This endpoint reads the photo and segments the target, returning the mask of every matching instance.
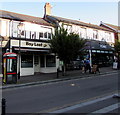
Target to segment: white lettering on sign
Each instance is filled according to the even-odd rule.
[[[100,45],[101,48],[107,48],[107,46],[105,45]]]

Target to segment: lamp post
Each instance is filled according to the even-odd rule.
[[[2,42],[3,38],[4,37],[0,36],[0,78],[2,74]]]
[[[18,27],[19,35],[18,33],[19,37],[18,35],[19,39],[19,58],[18,62],[19,60],[18,73],[18,79],[20,79],[20,70],[21,66],[20,68],[21,64],[20,65],[21,61],[20,59],[21,53],[20,49],[21,45],[21,34],[23,26],[23,23],[20,22],[17,27]]]
[[[90,61],[90,67],[92,67],[92,45],[91,47],[92,43],[91,44],[92,40],[90,38],[90,47],[89,51]]]

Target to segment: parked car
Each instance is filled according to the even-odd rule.
[[[78,69],[81,70],[83,66],[84,63],[81,61],[73,61],[73,67],[74,69]]]

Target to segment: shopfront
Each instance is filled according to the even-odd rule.
[[[19,47],[19,40],[13,40],[12,38],[11,43],[13,51],[17,53],[18,55],[21,55],[19,56],[18,57],[18,64],[19,62],[19,57],[20,57],[20,74],[21,76],[34,75],[36,73],[51,73],[56,72],[57,68],[56,70],[57,65],[56,60],[57,60],[55,55],[52,53],[50,53],[50,48],[48,43],[44,42],[29,41],[24,40],[20,40],[21,44],[20,44],[21,46]],[[19,53],[20,51],[20,54]],[[18,65],[19,67],[19,64]]]
[[[91,53],[91,61],[92,65],[95,64],[97,64],[101,67],[112,66],[113,62],[114,52],[114,48],[112,47],[107,43],[103,41],[97,41],[91,40],[93,41],[88,41],[87,45],[88,43],[87,49],[89,52],[90,53]],[[88,55],[90,56],[90,54]]]

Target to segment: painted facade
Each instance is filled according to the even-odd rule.
[[[0,34],[3,38],[2,43],[3,53],[8,52],[14,52],[18,54],[18,59],[17,63],[18,67],[18,71],[19,71],[19,67],[20,65],[20,75],[23,76],[29,75],[33,75],[37,72],[45,73],[49,73],[56,72],[57,70],[56,68],[58,63],[57,60],[58,60],[55,55],[50,53],[50,48],[48,42],[47,44],[47,40],[52,38],[52,34],[54,30],[54,27],[42,19],[38,22],[37,23],[33,21],[33,22],[28,21],[30,20],[24,20],[24,21],[20,19],[21,20],[11,19],[6,19],[1,16],[0,21]],[[15,14],[16,15],[20,17],[24,15],[21,14]],[[8,14],[14,15],[14,13],[9,12],[11,13]],[[6,11],[3,11],[3,14],[6,13]],[[19,57],[21,63],[19,64]],[[37,18],[35,17],[34,17],[35,19]]]
[[[54,31],[55,27],[58,27],[64,24],[64,28],[68,28],[68,32],[74,32],[78,34],[82,38],[87,39],[90,43],[91,45],[88,50],[90,58],[91,58],[91,66],[95,59],[98,60],[102,60],[103,56],[105,62],[108,57],[108,60],[112,60],[113,55],[113,51],[112,47],[114,46],[115,38],[113,30],[96,25],[75,20],[68,19],[51,15],[51,5],[48,3],[46,3],[44,8],[45,14],[43,18],[35,17],[16,13],[12,12],[4,11],[2,9],[0,16],[0,35],[2,38],[2,43],[3,53],[7,52],[9,49],[9,52],[14,52],[18,54],[18,69],[20,66],[20,70],[21,76],[32,75],[33,75],[38,72],[47,73],[49,73],[56,72],[59,65],[59,61],[54,54],[50,53],[50,48],[48,43],[47,42],[48,39],[52,39],[52,38],[51,34],[55,32]],[[19,59],[20,61],[22,63],[19,63]]]

